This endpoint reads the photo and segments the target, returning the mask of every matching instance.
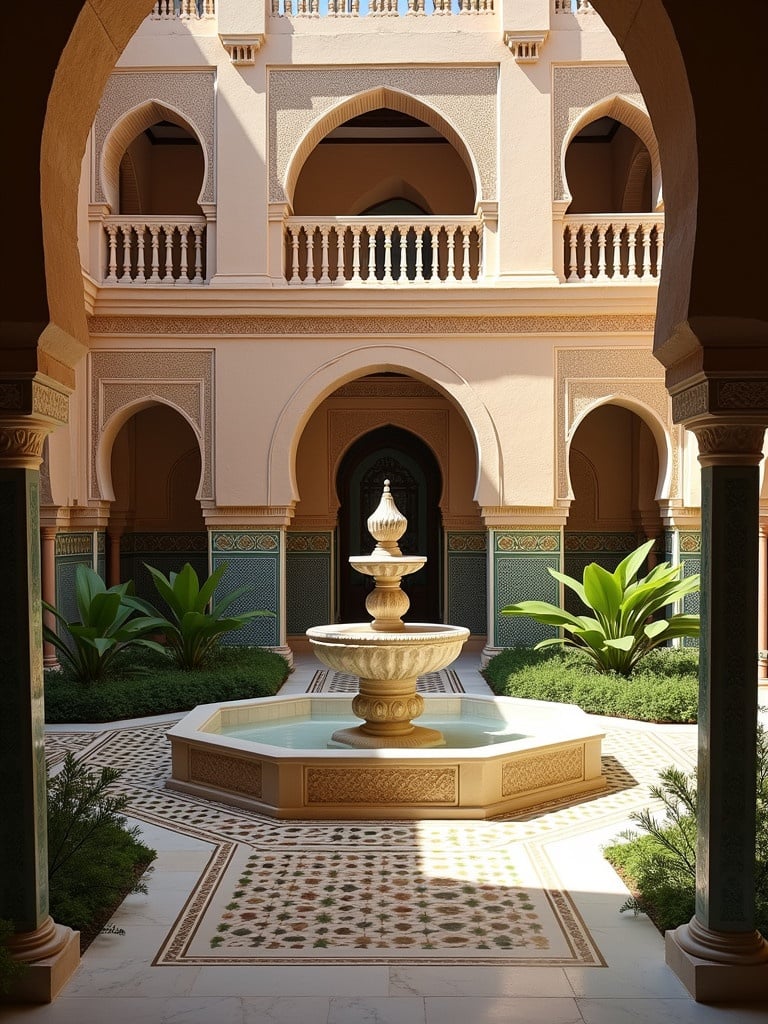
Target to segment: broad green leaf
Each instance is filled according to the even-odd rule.
[[[614,575],[621,588],[624,588],[633,582],[638,572],[654,545],[655,541],[652,538],[636,550],[628,555],[620,562],[615,571]]]
[[[590,563],[584,569],[584,589],[587,599],[587,603],[597,614],[600,619],[611,620],[615,618],[620,607],[622,596],[622,591],[617,581],[612,574],[596,563]]]
[[[569,624],[580,628],[582,623],[579,618],[551,603],[536,601],[526,601],[515,605],[508,606],[502,609],[502,614],[515,615],[530,615],[543,624],[562,626]]]
[[[644,626],[644,635],[650,639],[654,639],[669,631],[669,624],[668,620],[660,619]]]
[[[225,573],[227,568],[227,563],[221,563],[214,571],[200,589],[197,608],[198,611],[203,611],[210,602],[214,592]],[[244,587],[238,589],[242,592],[252,589]]]
[[[605,646],[607,647],[624,652],[629,652],[635,644],[637,638],[633,635],[610,639],[605,639]]]

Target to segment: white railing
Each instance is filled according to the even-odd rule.
[[[631,281],[658,279],[661,270],[663,249],[664,219],[661,214],[645,214],[623,215],[597,215],[567,216],[564,222],[564,279],[569,282],[580,281],[601,281],[625,279]]]
[[[152,20],[169,20],[179,18],[185,20],[201,18],[211,18],[215,16],[215,0],[156,0],[148,17]]]
[[[396,0],[328,0],[321,12],[320,0],[271,0],[271,14],[276,17],[309,16],[317,17],[322,14],[332,17],[340,16],[355,17],[364,15],[396,17],[400,15],[399,6],[403,6],[403,15],[486,13],[492,13],[494,9],[494,0],[407,0],[401,4]]]
[[[594,8],[588,0],[553,0],[555,14],[571,13],[575,14],[588,13],[594,13]]]
[[[397,219],[343,218],[308,219],[292,217],[285,220],[285,276],[288,283],[294,285],[337,284],[367,285],[388,284],[470,284],[483,276],[483,242],[482,223],[477,217],[468,219],[428,217],[414,223]]]
[[[204,284],[206,279],[205,253],[206,233],[206,219],[202,217],[187,217],[182,220],[164,217],[144,217],[138,220],[119,216],[108,216],[103,221],[107,244],[106,272],[103,280],[105,284],[159,283],[168,284]]]

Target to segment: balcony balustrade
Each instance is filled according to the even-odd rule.
[[[663,248],[664,224],[663,214],[617,214],[569,216],[564,219],[564,279],[568,282],[594,282],[605,283],[609,281],[648,282],[657,280],[661,269]]]
[[[365,15],[398,17],[400,13],[398,0],[328,0],[321,11],[321,0],[271,0],[270,14],[275,17],[311,16],[315,17],[322,15],[330,17],[345,16],[355,17]],[[402,10],[404,15],[494,13],[494,0],[407,0],[407,9]]]
[[[107,263],[104,284],[156,283],[161,284],[203,284],[206,280],[206,219],[202,217],[188,217],[181,220],[165,217],[144,217],[138,220],[119,216],[109,216],[102,219],[107,242]]]
[[[452,218],[426,217],[414,223],[397,219],[370,219],[365,217],[308,219],[293,217],[285,219],[285,278],[289,285],[387,285],[398,284],[441,285],[470,284],[483,277],[483,226],[479,218]]]
[[[155,0],[149,15],[150,20],[169,20],[178,18],[184,20],[215,17],[216,8],[215,0]]]

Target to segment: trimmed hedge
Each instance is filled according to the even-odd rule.
[[[169,656],[139,648],[121,652],[107,678],[92,685],[75,681],[66,671],[48,671],[45,675],[45,719],[48,724],[97,723],[187,711],[199,704],[271,696],[277,693],[289,672],[288,664],[281,656],[263,649],[219,646],[203,668],[191,671],[177,669]]]
[[[575,651],[544,650],[539,652],[525,648],[511,648],[500,653],[490,661],[483,674],[495,694],[500,695],[576,704],[588,713],[662,723],[694,723],[697,719],[698,691],[698,651],[683,649],[662,649],[648,653],[629,678],[613,673],[597,673],[586,656]]]

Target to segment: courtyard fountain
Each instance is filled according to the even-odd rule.
[[[198,706],[168,732],[172,750],[172,774],[167,787],[257,810],[279,818],[374,819],[411,818],[483,818],[602,789],[601,734],[578,707],[538,701],[465,694],[424,698],[417,690],[418,677],[444,669],[457,658],[470,633],[466,627],[402,621],[411,603],[401,587],[402,578],[421,569],[427,558],[402,554],[398,542],[408,527],[385,482],[381,501],[366,523],[376,545],[371,554],[350,557],[352,567],[375,580],[365,606],[373,621],[312,627],[306,633],[316,657],[330,669],[359,678],[356,695],[295,695]],[[413,724],[424,712],[427,724]]]
[[[331,739],[338,743],[360,748],[432,747],[444,744],[444,737],[439,730],[412,725],[412,720],[422,714],[425,700],[417,691],[417,677],[440,670],[455,660],[469,635],[467,627],[418,623],[406,625],[402,620],[411,602],[401,587],[402,578],[421,569],[426,561],[424,556],[403,556],[398,543],[407,528],[407,520],[399,511],[391,494],[389,480],[385,480],[381,503],[367,520],[369,533],[377,543],[371,555],[350,557],[350,565],[357,571],[373,578],[376,586],[366,599],[366,609],[374,619],[369,623],[317,626],[308,630],[307,635],[318,659],[333,669],[359,677],[359,691],[352,701],[352,713],[365,720],[364,725],[335,731]]]

